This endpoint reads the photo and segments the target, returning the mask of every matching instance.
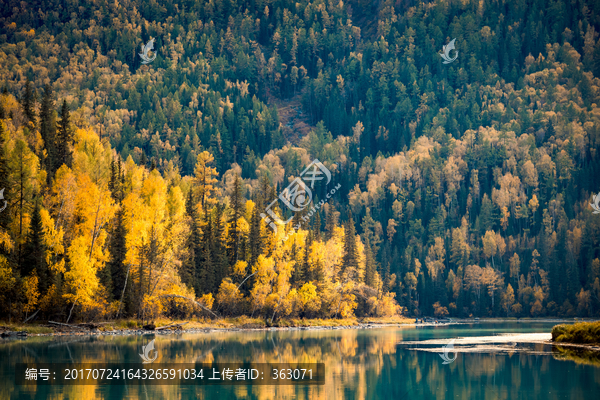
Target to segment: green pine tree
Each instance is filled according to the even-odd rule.
[[[71,146],[73,141],[72,132],[70,125],[70,111],[65,99],[63,101],[60,114],[60,118],[57,124],[56,141],[56,151],[57,155],[56,160],[57,163],[55,169],[57,169],[64,164],[71,168],[72,158],[72,153]]]
[[[49,272],[45,258],[45,246],[43,240],[43,229],[40,211],[40,206],[39,201],[36,201],[32,214],[26,243],[24,249],[24,257],[22,271],[22,276],[27,276],[35,272],[39,279],[39,288],[41,293],[45,293],[48,287],[50,280]]]
[[[105,268],[110,271],[111,291],[113,299],[120,299],[122,295],[127,281],[127,286],[131,286],[132,280],[131,275],[127,276],[127,272],[130,266],[125,265],[126,245],[126,230],[123,224],[123,213],[120,208],[115,215],[115,224],[110,236],[109,246],[110,260]]]
[[[325,233],[325,241],[327,241],[332,237],[334,230],[335,226],[337,223],[336,213],[335,209],[333,205],[330,205],[327,210],[326,218]]]
[[[40,110],[40,133],[44,142],[44,147],[46,151],[46,155],[42,159],[47,171],[47,181],[50,183],[55,172],[56,160],[56,124],[54,110],[54,102],[52,89],[52,85],[45,85]]]
[[[26,117],[27,123],[31,122],[36,127],[36,117],[35,110],[36,94],[28,77],[25,86],[24,91],[21,98],[21,103],[25,117]]]
[[[365,263],[366,261],[365,272],[365,284],[371,287],[375,287],[375,278],[377,267],[372,251],[370,242],[367,237],[365,240],[365,254],[366,258]]]
[[[183,283],[194,288],[197,295],[201,292],[200,277],[196,275],[197,268],[196,265],[199,261],[197,254],[199,250],[199,235],[197,223],[197,214],[194,206],[193,191],[190,189],[186,203],[186,212],[189,218],[189,227],[190,233],[187,238],[185,247],[187,254],[182,263],[180,270],[180,275]]]
[[[231,271],[228,260],[226,249],[227,249],[226,242],[224,235],[224,206],[219,204],[215,208],[215,212],[213,224],[212,250],[211,254],[213,258],[215,275],[215,291],[218,289],[223,279],[229,275]]]
[[[239,229],[238,222],[244,213],[245,208],[240,177],[236,173],[234,180],[232,191],[229,197],[231,201],[229,205],[232,211],[229,220],[230,227],[227,242],[227,247],[229,259],[229,265],[232,266],[238,261],[239,257],[240,236],[241,236]]]
[[[342,272],[349,268],[353,268],[357,270],[359,266],[358,261],[358,252],[356,244],[356,234],[353,217],[351,210],[348,210],[348,214],[347,219],[345,226],[344,239],[344,253],[342,261]]]
[[[204,224],[202,230],[202,258],[200,263],[196,263],[199,270],[197,269],[196,274],[199,278],[197,285],[199,289],[199,293],[216,293],[215,288],[216,283],[214,266],[213,261],[213,238],[212,219],[209,213],[206,213],[204,220]]]
[[[301,268],[302,272],[301,281],[307,282],[314,281],[316,278],[315,274],[313,274],[309,261],[310,251],[313,241],[313,236],[311,231],[309,231],[306,241],[304,249],[303,259]]]
[[[119,178],[117,175],[117,170],[116,165],[114,159],[111,159],[110,168],[110,173],[109,182],[108,186],[111,193],[111,197],[115,200],[118,200],[117,189]]]
[[[320,213],[321,212],[317,211],[315,216],[314,229],[314,234],[315,240],[320,241],[321,239],[321,218]]]
[[[12,198],[11,194],[10,179],[9,180],[10,170],[5,150],[5,136],[4,125],[2,121],[0,121],[0,195],[0,208],[7,207],[8,199]],[[10,222],[10,215],[6,208],[0,212],[0,230],[7,230]],[[7,254],[7,250],[1,245],[0,253],[5,255]]]

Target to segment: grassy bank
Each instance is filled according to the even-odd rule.
[[[271,327],[289,328],[294,327],[329,327],[344,326],[349,327],[367,324],[375,325],[404,324],[414,323],[414,318],[407,318],[399,316],[382,318],[372,318],[358,319],[354,318],[338,319],[282,319],[270,324],[268,320],[257,318],[250,318],[246,316],[232,318],[208,319],[199,318],[177,321],[164,318],[153,321],[154,326],[158,328],[177,323],[185,323],[180,329],[187,330],[212,329],[263,329]],[[144,328],[140,321],[131,319],[123,319],[98,323],[92,327],[74,324],[70,326],[56,326],[43,323],[21,324],[0,322],[0,333],[17,332],[25,332],[29,335],[47,335],[86,331],[103,332],[139,330]]]
[[[558,325],[553,327],[552,332],[552,341],[559,343],[592,344],[600,344],[600,321],[598,322],[583,322],[570,325]]]

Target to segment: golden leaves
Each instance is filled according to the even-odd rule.
[[[62,227],[55,228],[56,224],[46,209],[40,209],[40,214],[42,222],[43,236],[43,241],[46,248],[45,260],[50,270],[56,273],[60,272],[65,273],[65,260],[59,256],[64,255],[65,250],[63,245],[64,233]]]
[[[234,313],[240,302],[243,298],[243,294],[238,290],[236,285],[232,282],[230,278],[225,278],[220,285],[218,293],[216,299],[217,303],[222,310],[226,313]]]
[[[23,310],[27,313],[34,311],[38,303],[38,299],[40,295],[38,288],[38,278],[35,273],[25,278],[23,283],[25,296],[28,302],[24,305]]]
[[[233,270],[233,274],[240,278],[242,278],[246,275],[246,271],[248,263],[246,261],[238,260],[234,265]]]
[[[439,237],[435,237],[435,243],[429,249],[428,255],[426,258],[426,263],[429,274],[434,281],[439,275],[440,277],[445,268],[444,259],[445,261],[445,248],[443,239]]]
[[[65,274],[65,284],[68,292],[63,296],[73,302],[77,302],[85,306],[93,303],[93,297],[99,286],[99,281],[94,264],[90,259],[89,246],[88,238],[81,236],[74,239],[67,252],[69,259],[70,268]]]
[[[200,302],[207,307],[207,308],[212,309],[213,304],[215,300],[214,299],[212,293],[207,293],[209,294],[205,294],[200,298]]]
[[[16,282],[12,269],[10,268],[6,259],[4,256],[0,256],[0,291],[1,299],[4,295],[8,295],[9,291],[13,288]]]
[[[195,190],[197,193],[200,200],[199,205],[203,210],[207,205],[214,204],[216,200],[212,197],[220,193],[215,184],[217,181],[216,177],[218,173],[215,167],[210,167],[214,162],[214,156],[207,151],[204,151],[198,155],[194,173],[195,175]]]

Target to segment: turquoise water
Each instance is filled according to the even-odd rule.
[[[24,340],[0,341],[0,399],[220,399],[247,398],[252,399],[464,399],[600,399],[600,367],[584,360],[561,359],[550,345],[536,344],[519,346],[523,351],[507,352],[458,353],[454,362],[444,365],[438,353],[415,350],[401,342],[460,337],[490,336],[511,333],[549,333],[555,322],[482,322],[475,324],[423,327],[391,327],[375,329],[354,329],[291,331],[221,332],[169,335],[121,336],[80,336],[31,338]],[[296,385],[286,386],[256,386],[149,385],[137,384],[104,386],[94,385],[43,386],[17,385],[15,378],[16,363],[108,363],[115,364],[140,363],[141,348],[154,338],[158,357],[153,366],[163,363],[272,363],[325,363],[325,384],[321,386]]]

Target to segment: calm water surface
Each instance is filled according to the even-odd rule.
[[[259,399],[560,399],[600,399],[600,366],[560,359],[552,351],[552,346],[540,344],[531,345],[531,351],[507,353],[458,353],[454,363],[443,365],[439,354],[414,350],[400,342],[474,336],[489,336],[506,333],[549,333],[555,322],[484,322],[473,324],[427,327],[397,327],[357,330],[278,331],[210,333],[168,335],[31,338],[26,340],[0,341],[0,399],[234,399],[238,398]],[[140,386],[136,385],[92,386],[27,386],[15,385],[15,363],[69,362],[88,363],[138,363],[141,347],[154,337],[159,356],[157,362],[184,363],[200,362],[207,363],[284,363],[289,362],[326,363],[325,386]]]

